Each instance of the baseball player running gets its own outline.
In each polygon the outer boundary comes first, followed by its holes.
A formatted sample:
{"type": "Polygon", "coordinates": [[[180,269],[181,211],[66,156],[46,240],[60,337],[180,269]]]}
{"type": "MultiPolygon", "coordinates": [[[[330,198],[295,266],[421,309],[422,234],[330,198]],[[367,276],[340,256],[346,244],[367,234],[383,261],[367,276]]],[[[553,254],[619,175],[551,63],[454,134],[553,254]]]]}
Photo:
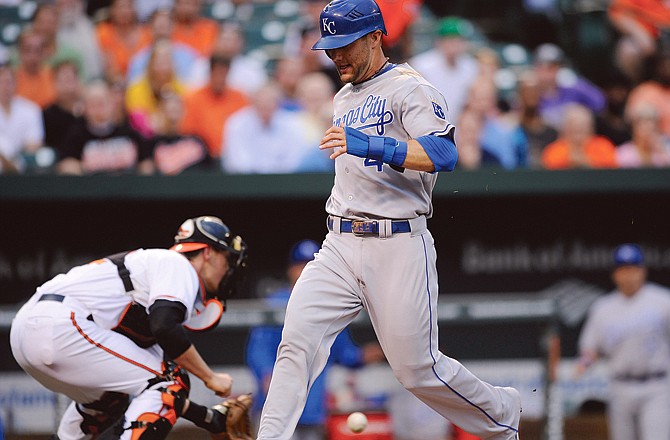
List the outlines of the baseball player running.
{"type": "Polygon", "coordinates": [[[186,220],[181,226],[171,249],[140,249],[110,256],[70,270],[44,283],[17,313],[10,330],[10,343],[14,357],[21,367],[44,386],[73,400],[60,422],[56,438],[63,440],[90,438],[148,440],[164,440],[180,415],[211,432],[228,439],[249,439],[247,413],[252,399],[246,394],[210,409],[188,400],[189,373],[194,375],[219,396],[229,396],[233,381],[229,375],[212,371],[189,340],[184,327],[194,330],[207,330],[216,326],[224,309],[222,301],[232,294],[246,263],[246,246],[241,237],[234,235],[219,218],[206,216],[186,220]],[[163,362],[165,356],[175,362],[163,362]]]}
{"type": "Polygon", "coordinates": [[[516,439],[520,414],[520,396],[516,389],[495,387],[480,380],[458,362],[439,352],[437,324],[438,283],[433,239],[426,227],[426,219],[432,215],[431,194],[439,171],[452,171],[458,158],[453,138],[454,127],[446,117],[447,105],[442,95],[409,66],[389,63],[382,50],[381,39],[386,30],[378,5],[372,0],[334,0],[322,10],[319,23],[321,34],[313,49],[324,50],[334,63],[345,86],[334,97],[334,126],[326,131],[320,149],[333,149],[336,173],[334,186],[326,205],[328,233],[316,258],[306,266],[289,299],[282,338],[259,428],[258,439],[286,440],[291,437],[311,386],[323,369],[336,336],[365,308],[387,359],[400,383],[433,409],[463,429],[485,439],[516,439]]]}
{"type": "Polygon", "coordinates": [[[599,298],[592,306],[579,338],[580,356],[578,371],[579,375],[598,358],[604,358],[608,363],[610,373],[608,416],[610,440],[643,440],[670,439],[670,388],[668,383],[670,362],[670,289],[648,282],[643,252],[638,245],[627,243],[616,248],[613,255],[614,268],[612,278],[616,287],[611,293],[599,298]]]}

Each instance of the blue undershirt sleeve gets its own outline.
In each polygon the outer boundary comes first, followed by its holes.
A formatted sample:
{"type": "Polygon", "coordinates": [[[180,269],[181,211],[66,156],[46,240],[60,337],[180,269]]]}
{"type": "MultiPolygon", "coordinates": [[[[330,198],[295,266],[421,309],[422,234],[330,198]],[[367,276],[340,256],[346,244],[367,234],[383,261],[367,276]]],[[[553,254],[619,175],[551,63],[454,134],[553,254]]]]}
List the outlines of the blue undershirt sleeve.
{"type": "Polygon", "coordinates": [[[435,172],[442,171],[452,171],[456,164],[458,158],[458,154],[455,143],[450,136],[443,136],[427,135],[416,138],[415,140],[420,143],[427,155],[433,163],[435,168],[435,172]]]}

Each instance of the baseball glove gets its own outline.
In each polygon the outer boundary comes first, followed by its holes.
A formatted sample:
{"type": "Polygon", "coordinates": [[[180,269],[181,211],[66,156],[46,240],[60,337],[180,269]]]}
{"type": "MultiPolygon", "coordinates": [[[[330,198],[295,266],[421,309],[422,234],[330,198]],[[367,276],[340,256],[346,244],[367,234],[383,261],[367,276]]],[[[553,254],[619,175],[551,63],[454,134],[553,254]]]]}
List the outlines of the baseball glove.
{"type": "Polygon", "coordinates": [[[226,415],[226,431],[216,434],[211,434],[213,440],[255,440],[251,435],[251,425],[249,411],[252,404],[252,399],[251,394],[244,394],[236,398],[230,398],[219,404],[212,407],[212,409],[226,415]]]}

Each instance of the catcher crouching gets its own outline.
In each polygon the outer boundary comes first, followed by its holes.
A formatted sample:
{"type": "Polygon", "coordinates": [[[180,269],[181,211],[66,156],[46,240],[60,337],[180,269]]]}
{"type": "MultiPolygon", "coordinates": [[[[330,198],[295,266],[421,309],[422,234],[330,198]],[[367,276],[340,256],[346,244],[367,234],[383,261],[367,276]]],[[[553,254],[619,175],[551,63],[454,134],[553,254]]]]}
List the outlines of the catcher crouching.
{"type": "Polygon", "coordinates": [[[216,327],[225,309],[225,301],[235,293],[246,267],[247,247],[241,237],[235,234],[216,216],[200,216],[183,222],[170,249],[137,249],[109,256],[72,269],[44,283],[20,309],[12,322],[10,340],[13,356],[24,370],[48,389],[72,399],[61,420],[54,438],[61,440],[164,440],[180,416],[211,432],[214,439],[251,440],[248,412],[252,401],[250,394],[230,399],[233,380],[229,374],[214,372],[200,355],[185,331],[206,331],[216,327]],[[228,399],[210,409],[189,400],[189,374],[198,378],[217,395],[228,399]]]}

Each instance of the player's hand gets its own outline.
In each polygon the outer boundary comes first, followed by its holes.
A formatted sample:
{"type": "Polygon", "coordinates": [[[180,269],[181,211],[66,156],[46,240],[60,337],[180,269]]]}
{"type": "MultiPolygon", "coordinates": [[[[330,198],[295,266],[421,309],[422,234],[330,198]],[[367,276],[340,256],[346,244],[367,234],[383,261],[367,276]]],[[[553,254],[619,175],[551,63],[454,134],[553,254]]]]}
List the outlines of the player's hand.
{"type": "Polygon", "coordinates": [[[326,131],[318,148],[322,150],[329,149],[334,149],[333,153],[330,155],[330,159],[334,159],[347,152],[346,141],[346,137],[343,127],[333,126],[326,131]]]}
{"type": "Polygon", "coordinates": [[[214,373],[205,383],[206,387],[215,392],[216,395],[222,397],[228,397],[231,393],[233,379],[229,374],[221,373],[214,373]]]}

